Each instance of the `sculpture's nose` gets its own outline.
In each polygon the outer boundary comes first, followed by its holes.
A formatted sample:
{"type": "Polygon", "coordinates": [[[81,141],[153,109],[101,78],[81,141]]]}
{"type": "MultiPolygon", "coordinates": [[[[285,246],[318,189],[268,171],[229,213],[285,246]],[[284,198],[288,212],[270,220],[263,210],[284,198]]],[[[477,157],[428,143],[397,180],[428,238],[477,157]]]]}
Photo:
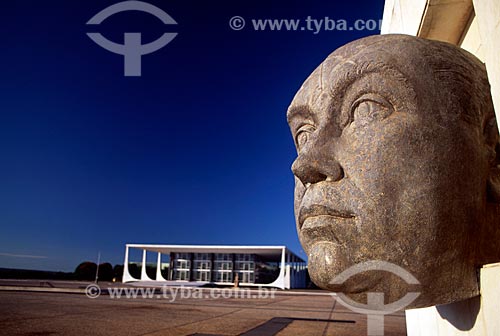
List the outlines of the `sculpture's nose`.
{"type": "Polygon", "coordinates": [[[291,169],[293,173],[305,186],[323,181],[340,181],[344,176],[344,171],[340,164],[334,157],[334,153],[326,148],[313,147],[300,153],[292,165],[291,169]]]}

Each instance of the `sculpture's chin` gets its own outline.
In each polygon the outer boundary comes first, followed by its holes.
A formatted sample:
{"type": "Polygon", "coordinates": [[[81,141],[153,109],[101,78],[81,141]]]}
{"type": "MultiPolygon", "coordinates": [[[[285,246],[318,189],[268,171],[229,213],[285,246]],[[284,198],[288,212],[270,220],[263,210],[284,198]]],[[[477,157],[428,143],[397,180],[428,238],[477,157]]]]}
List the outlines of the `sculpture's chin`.
{"type": "Polygon", "coordinates": [[[318,286],[324,289],[333,290],[333,284],[331,283],[334,278],[348,267],[347,261],[338,244],[330,242],[318,242],[311,246],[309,250],[309,263],[308,261],[309,272],[312,281],[318,286]]]}
{"type": "Polygon", "coordinates": [[[415,290],[403,280],[400,275],[382,270],[373,270],[367,269],[363,271],[353,270],[358,265],[349,256],[339,244],[324,241],[312,244],[309,249],[309,273],[313,282],[318,286],[322,288],[333,292],[345,294],[356,302],[366,303],[368,293],[383,293],[387,303],[397,301],[407,293],[415,290]],[[343,274],[344,270],[348,272],[343,274]]]}

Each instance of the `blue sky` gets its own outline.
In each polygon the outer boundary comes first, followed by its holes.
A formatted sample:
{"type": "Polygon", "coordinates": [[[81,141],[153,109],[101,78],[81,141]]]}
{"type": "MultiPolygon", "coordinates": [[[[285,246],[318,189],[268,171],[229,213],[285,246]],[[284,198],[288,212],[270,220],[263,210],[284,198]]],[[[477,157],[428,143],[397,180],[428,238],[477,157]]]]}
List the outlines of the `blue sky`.
{"type": "Polygon", "coordinates": [[[305,259],[296,235],[293,214],[293,177],[289,168],[296,155],[285,117],[286,109],[302,82],[327,55],[341,45],[364,36],[378,34],[379,30],[343,31],[254,31],[251,19],[324,19],[345,20],[351,25],[358,19],[382,19],[383,1],[200,1],[172,0],[148,1],[167,12],[179,25],[166,27],[156,17],[140,12],[123,12],[110,17],[96,28],[84,24],[99,11],[119,1],[35,1],[1,2],[2,49],[0,56],[3,74],[0,86],[0,267],[72,271],[83,260],[95,260],[99,250],[104,262],[123,263],[124,243],[286,245],[305,259]],[[163,49],[142,57],[142,77],[123,77],[123,57],[104,50],[86,36],[89,31],[99,31],[110,40],[123,43],[123,32],[141,32],[143,41],[153,41],[166,31],[177,32],[177,37],[163,49]],[[239,31],[232,30],[228,23],[234,15],[246,19],[246,27],[239,31]]]}

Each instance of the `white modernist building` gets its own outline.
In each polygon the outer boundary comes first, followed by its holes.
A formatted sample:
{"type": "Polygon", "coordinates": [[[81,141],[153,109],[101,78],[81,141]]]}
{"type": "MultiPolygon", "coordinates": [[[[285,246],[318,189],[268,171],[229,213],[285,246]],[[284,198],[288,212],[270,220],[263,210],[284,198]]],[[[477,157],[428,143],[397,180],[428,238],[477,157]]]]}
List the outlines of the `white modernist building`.
{"type": "Polygon", "coordinates": [[[293,253],[284,246],[220,246],[198,245],[161,245],[139,244],[127,244],[125,251],[123,282],[146,281],[198,285],[208,284],[223,285],[233,285],[237,282],[241,286],[275,287],[283,289],[302,288],[306,287],[306,277],[307,267],[305,261],[293,253]],[[147,252],[157,253],[155,276],[148,274],[147,252]],[[142,261],[140,265],[140,272],[137,267],[138,263],[131,263],[129,259],[129,251],[132,249],[142,250],[142,261]],[[136,273],[134,278],[131,266],[134,265],[136,273]]]}

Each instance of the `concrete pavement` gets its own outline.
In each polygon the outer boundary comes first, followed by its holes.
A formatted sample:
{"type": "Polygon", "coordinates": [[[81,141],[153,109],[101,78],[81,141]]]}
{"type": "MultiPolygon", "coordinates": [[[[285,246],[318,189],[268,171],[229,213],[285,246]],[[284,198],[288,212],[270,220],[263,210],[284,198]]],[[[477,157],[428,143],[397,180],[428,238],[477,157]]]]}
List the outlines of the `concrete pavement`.
{"type": "MultiPolygon", "coordinates": [[[[132,336],[145,335],[155,336],[160,335],[230,335],[263,336],[312,335],[359,336],[366,335],[366,316],[354,313],[339,304],[325,292],[311,291],[309,296],[309,291],[275,293],[274,297],[234,297],[227,291],[225,297],[209,297],[210,290],[205,290],[195,297],[186,294],[182,298],[179,292],[174,298],[173,292],[162,296],[158,290],[149,298],[144,298],[140,295],[136,298],[115,298],[111,295],[101,295],[97,298],[92,299],[83,294],[75,294],[52,292],[15,291],[0,291],[0,335],[128,335],[132,336]]],[[[404,312],[385,316],[385,336],[406,335],[404,312]]],[[[65,288],[86,287],[86,283],[68,283],[65,288]]],[[[105,283],[100,285],[104,292],[107,288],[105,283]]],[[[121,284],[113,284],[114,288],[120,288],[121,284]]],[[[7,284],[0,281],[0,286],[7,284]]]]}

